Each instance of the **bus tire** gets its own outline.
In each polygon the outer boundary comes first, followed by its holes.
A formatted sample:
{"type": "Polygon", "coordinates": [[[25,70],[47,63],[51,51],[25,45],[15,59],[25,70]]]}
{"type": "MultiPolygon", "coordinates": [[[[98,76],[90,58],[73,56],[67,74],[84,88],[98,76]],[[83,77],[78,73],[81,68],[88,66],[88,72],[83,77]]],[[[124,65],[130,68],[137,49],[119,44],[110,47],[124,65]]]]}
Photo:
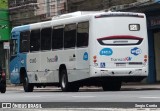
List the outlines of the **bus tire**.
{"type": "Polygon", "coordinates": [[[29,82],[28,77],[24,77],[23,86],[25,92],[33,92],[33,90],[34,86],[30,83],[29,82]]]}
{"type": "Polygon", "coordinates": [[[61,90],[64,92],[77,92],[79,89],[80,88],[76,85],[72,83],[70,83],[68,82],[68,78],[66,69],[62,69],[60,73],[60,82],[61,90]]]}
{"type": "Polygon", "coordinates": [[[67,75],[67,71],[64,69],[63,68],[60,72],[60,83],[61,89],[64,93],[65,92],[69,91],[69,84],[67,75]]]}
{"type": "Polygon", "coordinates": [[[109,81],[111,82],[104,82],[102,85],[103,90],[106,91],[120,91],[121,87],[121,83],[123,82],[119,81],[111,81],[113,82],[109,81]]]}

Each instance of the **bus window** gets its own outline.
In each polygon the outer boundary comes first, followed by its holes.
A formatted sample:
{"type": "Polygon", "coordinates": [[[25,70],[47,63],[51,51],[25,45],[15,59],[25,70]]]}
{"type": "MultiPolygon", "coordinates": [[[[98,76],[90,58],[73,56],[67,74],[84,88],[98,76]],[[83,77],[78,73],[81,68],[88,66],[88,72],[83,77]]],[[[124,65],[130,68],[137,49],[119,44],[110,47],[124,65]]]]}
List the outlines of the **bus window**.
{"type": "Polygon", "coordinates": [[[12,39],[10,43],[10,54],[12,55],[16,55],[18,50],[17,41],[17,39],[12,39]]]}
{"type": "Polygon", "coordinates": [[[74,48],[75,47],[76,37],[76,24],[68,24],[70,25],[66,25],[64,31],[64,48],[74,48]]]}
{"type": "Polygon", "coordinates": [[[77,47],[83,47],[88,46],[89,30],[89,22],[81,22],[83,23],[78,23],[77,30],[77,47]]]}
{"type": "Polygon", "coordinates": [[[52,31],[51,27],[47,27],[49,28],[45,28],[41,30],[41,50],[50,50],[51,48],[51,31],[52,31]]]}
{"type": "Polygon", "coordinates": [[[53,28],[52,41],[52,49],[59,49],[63,48],[63,33],[64,29],[63,26],[57,26],[53,28]]]}
{"type": "Polygon", "coordinates": [[[30,42],[30,49],[31,53],[33,51],[39,51],[40,47],[40,29],[35,29],[37,30],[33,30],[31,31],[30,42]]]}
{"type": "Polygon", "coordinates": [[[20,35],[20,52],[29,52],[29,48],[31,48],[29,46],[30,42],[29,38],[30,40],[30,31],[23,31],[25,32],[21,32],[20,35]]]}

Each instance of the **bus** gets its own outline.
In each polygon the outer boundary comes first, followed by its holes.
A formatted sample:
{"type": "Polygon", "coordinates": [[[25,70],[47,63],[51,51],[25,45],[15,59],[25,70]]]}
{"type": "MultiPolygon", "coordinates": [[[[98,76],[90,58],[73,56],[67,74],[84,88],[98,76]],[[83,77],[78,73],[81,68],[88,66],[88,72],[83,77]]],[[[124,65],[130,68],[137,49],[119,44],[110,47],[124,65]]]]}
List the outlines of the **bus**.
{"type": "Polygon", "coordinates": [[[61,88],[63,92],[74,91],[78,91],[80,87],[85,86],[95,86],[102,87],[104,91],[119,91],[121,88],[122,82],[139,82],[148,76],[148,40],[147,33],[146,18],[145,14],[141,13],[125,12],[83,12],[79,11],[54,17],[51,20],[42,22],[19,26],[14,27],[11,32],[11,42],[10,73],[10,79],[12,84],[23,84],[24,90],[26,92],[32,92],[34,89],[34,87],[57,86],[61,88]]]}

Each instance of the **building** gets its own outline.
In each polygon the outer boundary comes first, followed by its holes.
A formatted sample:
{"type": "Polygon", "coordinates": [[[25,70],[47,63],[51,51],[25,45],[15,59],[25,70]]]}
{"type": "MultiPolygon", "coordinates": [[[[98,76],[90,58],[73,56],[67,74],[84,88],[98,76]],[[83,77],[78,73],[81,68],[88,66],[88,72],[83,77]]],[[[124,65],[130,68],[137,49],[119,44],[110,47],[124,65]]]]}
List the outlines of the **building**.
{"type": "MultiPolygon", "coordinates": [[[[9,20],[8,5],[8,0],[1,0],[0,3],[0,64],[6,73],[8,74],[8,65],[9,61],[8,57],[9,59],[9,48],[10,32],[11,29],[9,20]]],[[[8,77],[8,76],[7,74],[7,79],[8,77]]]]}
{"type": "Polygon", "coordinates": [[[50,19],[54,16],[61,14],[66,13],[67,9],[66,4],[66,0],[9,0],[9,9],[11,25],[14,26],[12,27],[17,26],[32,23],[40,22],[41,21],[45,21],[50,19]]]}
{"type": "Polygon", "coordinates": [[[110,7],[118,5],[122,5],[136,2],[138,0],[117,0],[119,1],[115,0],[68,0],[68,12],[81,11],[88,11],[92,10],[93,11],[97,11],[110,8],[110,7]]]}

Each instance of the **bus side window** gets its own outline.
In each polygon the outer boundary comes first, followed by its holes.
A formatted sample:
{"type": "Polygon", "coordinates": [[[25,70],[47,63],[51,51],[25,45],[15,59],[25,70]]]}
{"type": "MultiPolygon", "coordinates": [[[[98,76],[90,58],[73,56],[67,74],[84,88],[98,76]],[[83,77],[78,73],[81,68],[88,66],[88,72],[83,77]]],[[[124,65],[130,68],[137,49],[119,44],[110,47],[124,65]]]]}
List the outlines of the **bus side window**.
{"type": "Polygon", "coordinates": [[[17,44],[17,39],[12,39],[10,43],[10,54],[12,55],[16,55],[18,50],[18,44],[17,46],[18,42],[17,44]]]}
{"type": "Polygon", "coordinates": [[[77,47],[84,47],[88,46],[89,30],[89,22],[81,22],[83,23],[78,23],[77,28],[77,45],[76,43],[77,47]]]}
{"type": "Polygon", "coordinates": [[[51,48],[51,34],[52,28],[50,27],[46,28],[43,28],[41,31],[41,50],[50,50],[51,48]]]}
{"type": "Polygon", "coordinates": [[[52,40],[52,49],[59,49],[63,48],[63,34],[64,30],[63,26],[55,26],[57,27],[53,27],[52,40]]]}
{"type": "Polygon", "coordinates": [[[65,26],[64,33],[64,48],[75,48],[76,36],[76,24],[69,24],[65,26]]]}
{"type": "Polygon", "coordinates": [[[29,48],[30,42],[30,31],[23,31],[25,32],[21,32],[20,35],[20,52],[29,52],[30,46],[29,48]]]}
{"type": "Polygon", "coordinates": [[[37,30],[33,30],[31,31],[30,42],[30,49],[31,53],[33,51],[39,51],[40,49],[40,29],[35,29],[37,30]]]}

